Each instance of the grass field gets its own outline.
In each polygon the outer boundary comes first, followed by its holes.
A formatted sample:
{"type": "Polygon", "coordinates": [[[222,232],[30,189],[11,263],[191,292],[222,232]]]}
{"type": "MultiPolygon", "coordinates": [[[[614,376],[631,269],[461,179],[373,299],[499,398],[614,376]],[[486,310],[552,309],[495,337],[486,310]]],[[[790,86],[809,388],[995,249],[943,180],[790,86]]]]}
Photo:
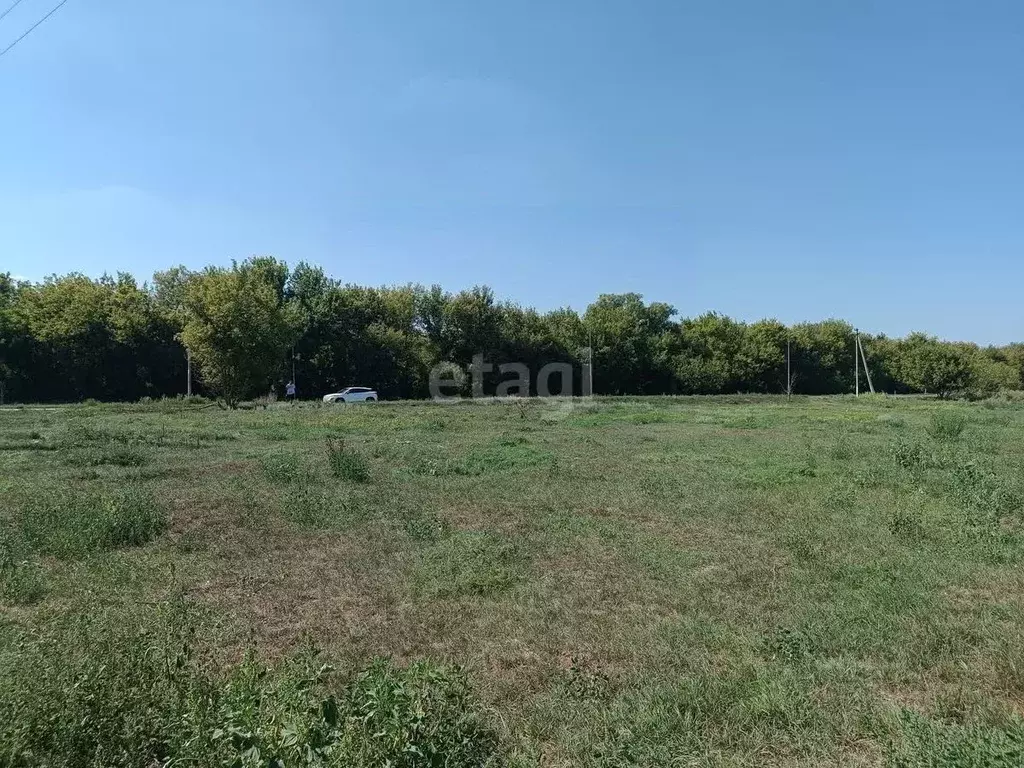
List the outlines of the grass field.
{"type": "Polygon", "coordinates": [[[815,766],[819,765],[992,766],[1024,765],[1024,530],[1024,404],[861,398],[720,398],[382,404],[233,411],[163,403],[0,412],[0,765],[208,765],[815,766]]]}

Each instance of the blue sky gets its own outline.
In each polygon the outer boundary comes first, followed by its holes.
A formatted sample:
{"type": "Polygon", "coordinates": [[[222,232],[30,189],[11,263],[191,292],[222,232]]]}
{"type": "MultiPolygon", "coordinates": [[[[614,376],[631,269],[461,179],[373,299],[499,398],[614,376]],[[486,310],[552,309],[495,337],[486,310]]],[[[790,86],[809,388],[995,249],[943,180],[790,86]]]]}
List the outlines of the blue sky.
{"type": "MultiPolygon", "coordinates": [[[[582,310],[598,293],[635,291],[692,315],[712,308],[749,321],[767,316],[788,322],[839,316],[873,332],[897,335],[916,329],[989,344],[1024,339],[1024,5],[1018,1],[862,0],[466,1],[72,0],[0,61],[0,269],[37,280],[48,273],[130,271],[141,279],[176,262],[195,267],[258,254],[316,262],[337,278],[362,284],[439,283],[452,290],[487,282],[500,296],[545,309],[568,305],[582,310]]],[[[50,9],[56,0],[25,0],[0,23],[0,49],[50,9]]]]}

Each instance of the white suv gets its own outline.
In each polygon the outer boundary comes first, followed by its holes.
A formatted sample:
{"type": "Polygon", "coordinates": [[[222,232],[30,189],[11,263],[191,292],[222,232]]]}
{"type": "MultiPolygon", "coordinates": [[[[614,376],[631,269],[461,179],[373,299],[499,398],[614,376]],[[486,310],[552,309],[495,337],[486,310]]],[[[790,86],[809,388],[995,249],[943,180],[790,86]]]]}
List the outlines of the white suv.
{"type": "Polygon", "coordinates": [[[338,392],[324,395],[322,399],[324,403],[353,402],[372,402],[378,399],[377,392],[372,389],[364,387],[348,387],[338,392]]]}

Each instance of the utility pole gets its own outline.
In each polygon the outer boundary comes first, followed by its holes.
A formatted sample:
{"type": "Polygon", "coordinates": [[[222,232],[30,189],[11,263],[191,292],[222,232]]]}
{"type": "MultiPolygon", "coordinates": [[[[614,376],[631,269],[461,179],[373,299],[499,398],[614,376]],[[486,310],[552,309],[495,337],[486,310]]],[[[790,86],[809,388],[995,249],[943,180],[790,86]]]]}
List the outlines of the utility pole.
{"type": "Polygon", "coordinates": [[[791,400],[792,394],[791,358],[791,339],[787,336],[786,364],[787,366],[787,377],[786,382],[787,398],[791,400]]]}
{"type": "Polygon", "coordinates": [[[187,365],[187,396],[190,397],[192,396],[192,386],[191,363],[191,354],[190,350],[186,349],[187,365]]]}
{"type": "Polygon", "coordinates": [[[860,353],[860,356],[864,369],[870,392],[874,394],[875,392],[869,369],[866,360],[866,353],[865,355],[863,344],[858,333],[857,341],[860,353]]]}
{"type": "Polygon", "coordinates": [[[583,397],[589,397],[593,395],[593,350],[592,331],[588,330],[588,340],[586,369],[584,377],[581,383],[583,397]]]}
{"type": "Polygon", "coordinates": [[[859,345],[859,330],[855,329],[855,359],[854,363],[855,375],[855,396],[859,397],[859,351],[858,353],[859,345]]]}
{"type": "Polygon", "coordinates": [[[590,345],[588,356],[590,364],[589,365],[589,395],[593,397],[594,391],[594,364],[593,357],[594,353],[592,337],[592,331],[590,331],[588,341],[590,345]]]}

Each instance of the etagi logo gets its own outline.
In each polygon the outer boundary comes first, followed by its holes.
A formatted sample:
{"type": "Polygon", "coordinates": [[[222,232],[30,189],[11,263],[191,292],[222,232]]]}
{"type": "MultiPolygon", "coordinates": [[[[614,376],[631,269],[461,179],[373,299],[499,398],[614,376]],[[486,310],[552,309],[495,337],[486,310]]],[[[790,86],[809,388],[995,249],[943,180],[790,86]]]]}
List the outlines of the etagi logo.
{"type": "MultiPolygon", "coordinates": [[[[498,373],[503,377],[493,393],[485,393],[484,388],[485,375],[495,372],[495,364],[486,361],[482,352],[474,355],[468,368],[471,398],[500,397],[529,397],[533,390],[540,397],[574,397],[575,370],[572,364],[563,362],[545,364],[537,373],[534,386],[533,373],[526,364],[519,362],[505,362],[497,366],[498,373]],[[558,391],[552,391],[552,380],[557,381],[558,391]]],[[[463,391],[466,380],[466,371],[455,363],[442,362],[432,368],[429,377],[429,391],[432,398],[438,401],[457,401],[463,399],[459,393],[463,391]]],[[[593,388],[592,351],[588,348],[583,350],[585,362],[581,366],[581,392],[583,397],[591,397],[593,388]]]]}

